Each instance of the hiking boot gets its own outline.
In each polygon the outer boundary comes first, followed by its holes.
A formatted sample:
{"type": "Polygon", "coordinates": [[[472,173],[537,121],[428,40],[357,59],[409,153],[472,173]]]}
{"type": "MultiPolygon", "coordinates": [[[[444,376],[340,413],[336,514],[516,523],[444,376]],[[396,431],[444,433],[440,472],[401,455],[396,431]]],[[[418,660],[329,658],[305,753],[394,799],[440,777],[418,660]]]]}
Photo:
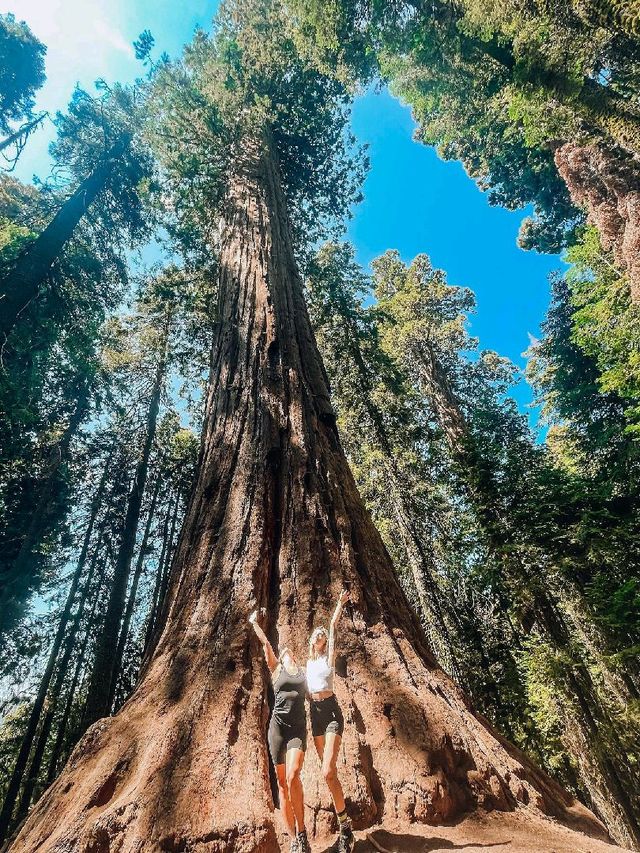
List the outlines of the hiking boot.
{"type": "Polygon", "coordinates": [[[354,849],[356,841],[349,822],[348,821],[345,825],[341,826],[339,835],[337,841],[337,853],[351,853],[354,849]]]}
{"type": "Polygon", "coordinates": [[[297,845],[296,849],[296,853],[311,853],[311,848],[308,840],[306,831],[298,833],[295,842],[297,845]]]}

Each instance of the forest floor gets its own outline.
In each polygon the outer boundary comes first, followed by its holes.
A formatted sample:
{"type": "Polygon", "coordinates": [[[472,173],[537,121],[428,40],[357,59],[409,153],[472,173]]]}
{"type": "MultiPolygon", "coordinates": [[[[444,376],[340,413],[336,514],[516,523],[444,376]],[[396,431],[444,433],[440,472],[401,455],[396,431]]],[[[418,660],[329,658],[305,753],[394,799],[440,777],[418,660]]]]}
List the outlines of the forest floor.
{"type": "MultiPolygon", "coordinates": [[[[506,815],[502,813],[475,814],[454,825],[446,826],[412,828],[409,832],[385,822],[385,828],[372,829],[355,833],[358,840],[354,853],[440,853],[444,851],[463,851],[467,853],[549,853],[611,853],[624,849],[590,837],[581,832],[572,830],[551,820],[532,817],[529,812],[506,815]]],[[[330,842],[316,842],[312,845],[314,853],[324,853],[330,849],[330,842]]]]}

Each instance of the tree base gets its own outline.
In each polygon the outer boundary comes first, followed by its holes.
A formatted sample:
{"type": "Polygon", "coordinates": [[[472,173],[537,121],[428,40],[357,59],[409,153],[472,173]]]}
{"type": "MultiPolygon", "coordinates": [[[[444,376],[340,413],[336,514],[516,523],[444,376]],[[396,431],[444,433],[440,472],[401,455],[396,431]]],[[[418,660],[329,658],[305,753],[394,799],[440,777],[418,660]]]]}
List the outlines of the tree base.
{"type": "MultiPolygon", "coordinates": [[[[592,836],[589,831],[592,819],[589,813],[578,805],[573,815],[574,830],[548,819],[542,819],[523,810],[512,814],[496,813],[476,813],[452,825],[444,825],[433,829],[409,827],[391,823],[358,834],[358,853],[439,853],[443,851],[460,849],[468,853],[483,853],[494,848],[497,853],[583,853],[613,853],[621,848],[592,836]],[[581,825],[584,831],[578,831],[581,825]]],[[[330,847],[329,843],[314,845],[314,853],[323,853],[330,847]]]]}

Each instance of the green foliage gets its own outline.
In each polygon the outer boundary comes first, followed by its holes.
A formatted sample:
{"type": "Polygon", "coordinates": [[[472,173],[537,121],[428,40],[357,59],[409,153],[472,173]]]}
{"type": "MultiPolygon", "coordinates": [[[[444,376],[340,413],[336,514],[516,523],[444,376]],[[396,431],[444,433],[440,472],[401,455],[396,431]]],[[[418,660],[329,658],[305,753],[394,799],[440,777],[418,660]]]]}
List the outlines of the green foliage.
{"type": "Polygon", "coordinates": [[[159,64],[155,74],[148,132],[164,168],[166,179],[173,195],[178,235],[201,233],[209,241],[214,211],[219,209],[236,147],[246,145],[247,140],[271,140],[279,163],[298,250],[338,227],[357,198],[365,163],[347,128],[349,96],[344,86],[333,77],[321,73],[298,52],[290,32],[290,25],[278,0],[254,0],[237,5],[221,6],[211,38],[199,31],[179,62],[159,64]]]}
{"type": "Polygon", "coordinates": [[[589,227],[567,257],[574,263],[566,275],[553,281],[553,300],[543,327],[544,337],[531,348],[528,376],[537,389],[550,430],[547,442],[555,462],[570,475],[573,491],[582,508],[580,524],[573,534],[574,543],[579,545],[584,554],[580,574],[591,613],[610,637],[617,638],[609,651],[611,664],[615,669],[622,660],[628,666],[636,653],[639,623],[637,594],[640,566],[638,547],[638,498],[640,482],[640,459],[637,438],[637,406],[638,382],[636,363],[639,336],[637,307],[630,303],[627,287],[600,246],[597,233],[589,227]]]}
{"type": "Polygon", "coordinates": [[[640,433],[640,307],[631,302],[628,284],[617,271],[610,257],[601,248],[597,231],[593,228],[586,228],[579,241],[567,251],[567,260],[573,265],[566,276],[573,310],[571,339],[595,364],[598,371],[598,385],[601,393],[616,395],[624,404],[630,432],[640,433]]]}
{"type": "MultiPolygon", "coordinates": [[[[34,555],[37,565],[24,579],[26,586],[16,598],[22,600],[38,579],[64,532],[64,522],[72,502],[71,484],[77,472],[72,458],[55,465],[62,442],[73,439],[68,433],[77,417],[80,423],[99,411],[104,379],[100,363],[101,327],[108,312],[115,308],[121,292],[119,268],[107,252],[101,259],[88,241],[80,237],[71,243],[51,275],[51,290],[27,308],[28,322],[20,325],[4,348],[0,378],[0,499],[3,511],[0,527],[0,577],[8,573],[24,542],[39,506],[43,509],[43,535],[34,555]]],[[[25,187],[5,177],[2,181],[0,214],[2,243],[0,254],[5,264],[19,251],[48,214],[50,196],[25,187]]]]}
{"type": "Polygon", "coordinates": [[[17,705],[5,714],[0,725],[0,799],[3,799],[9,779],[12,766],[23,736],[30,710],[30,706],[27,701],[17,705]]]}
{"type": "Polygon", "coordinates": [[[417,139],[436,147],[443,158],[461,160],[468,172],[489,194],[489,202],[515,209],[533,204],[535,217],[525,219],[520,237],[522,247],[555,252],[571,241],[576,226],[582,222],[582,213],[575,208],[553,162],[553,148],[565,140],[601,141],[636,153],[640,147],[640,115],[636,97],[640,66],[640,55],[636,39],[610,29],[609,22],[583,15],[580,4],[558,7],[543,3],[489,3],[467,0],[461,3],[439,2],[420,7],[410,2],[386,3],[354,3],[349,0],[288,0],[298,27],[298,38],[323,69],[331,68],[341,79],[369,80],[374,73],[390,85],[393,92],[411,105],[418,124],[417,139]]]}
{"type": "Polygon", "coordinates": [[[106,161],[111,161],[107,177],[97,201],[64,240],[34,298],[20,312],[17,324],[4,344],[0,374],[0,498],[4,516],[0,528],[0,586],[9,619],[8,594],[17,607],[10,617],[14,620],[29,593],[47,576],[53,552],[64,543],[66,520],[72,505],[72,483],[79,474],[72,452],[81,423],[99,415],[106,389],[100,357],[102,325],[121,299],[127,283],[126,249],[148,236],[151,217],[146,200],[153,183],[153,161],[136,130],[141,121],[141,96],[139,90],[101,85],[101,94],[95,99],[77,88],[66,113],[57,117],[58,138],[51,150],[56,163],[54,180],[48,185],[25,187],[5,177],[0,192],[0,270],[9,277],[16,262],[28,255],[34,241],[64,208],[83,181],[106,161]]]}
{"type": "MultiPolygon", "coordinates": [[[[563,692],[558,692],[558,685],[564,683],[564,674],[566,667],[572,662],[555,647],[537,635],[524,641],[519,662],[530,708],[529,712],[544,740],[544,760],[551,772],[569,781],[575,772],[563,735],[565,727],[564,704],[571,699],[563,692]]],[[[572,706],[571,713],[576,710],[572,706]]]]}
{"type": "MultiPolygon", "coordinates": [[[[436,656],[471,692],[482,711],[575,792],[607,804],[611,821],[619,807],[610,791],[637,761],[638,718],[627,686],[636,679],[633,657],[638,626],[638,513],[631,495],[628,459],[618,461],[619,482],[608,482],[611,472],[591,454],[592,479],[576,463],[563,465],[558,453],[536,443],[508,390],[516,374],[513,366],[493,352],[477,353],[466,327],[475,300],[469,290],[448,285],[444,272],[434,269],[426,255],[406,266],[395,251],[374,260],[372,282],[355,265],[351,247],[328,245],[318,253],[308,285],[311,314],[330,379],[342,439],[362,495],[394,559],[409,596],[421,613],[436,656]],[[435,587],[435,601],[418,594],[414,548],[421,546],[431,559],[417,568],[435,587]],[[417,540],[407,536],[406,517],[417,540]],[[601,756],[616,755],[611,766],[601,756]],[[369,305],[373,289],[378,301],[369,305]]],[[[571,364],[571,376],[584,373],[581,392],[599,397],[584,365],[571,364]]],[[[610,458],[625,446],[609,445],[596,430],[590,436],[610,458]]],[[[535,346],[538,369],[549,355],[549,340],[535,346]]],[[[562,327],[552,346],[577,348],[562,327]]],[[[571,378],[556,391],[568,407],[571,378]]],[[[546,382],[565,366],[545,363],[546,382]]],[[[601,403],[602,418],[611,415],[601,403]]]]}
{"type": "Polygon", "coordinates": [[[637,658],[640,615],[638,500],[638,314],[623,280],[572,203],[554,165],[553,148],[561,140],[598,141],[636,151],[637,44],[624,19],[568,2],[560,9],[541,2],[386,2],[246,0],[222,4],[211,36],[198,31],[179,61],[153,60],[154,37],[146,30],[133,45],[148,74],[133,87],[99,85],[96,97],[77,89],[65,115],[58,115],[54,181],[31,189],[5,178],[0,184],[0,265],[10,266],[91,171],[107,160],[115,160],[98,205],[83,218],[5,346],[0,397],[0,581],[7,578],[46,496],[31,572],[11,598],[14,630],[0,659],[0,674],[14,686],[13,709],[0,734],[4,767],[16,752],[32,692],[26,659],[41,653],[52,624],[37,629],[21,614],[36,589],[55,620],[87,535],[77,624],[69,627],[70,666],[59,671],[52,730],[37,777],[40,791],[68,754],[80,730],[86,683],[111,586],[131,482],[145,437],[150,392],[161,370],[161,405],[136,543],[137,586],[129,588],[132,611],[115,692],[116,709],[133,689],[160,602],[198,454],[197,429],[210,344],[217,323],[215,246],[228,183],[247,145],[266,146],[279,164],[299,257],[305,264],[308,307],[331,383],[340,434],[360,489],[442,665],[470,691],[481,711],[575,791],[610,801],[616,779],[628,785],[638,757],[637,658]],[[315,240],[338,231],[358,195],[367,160],[348,132],[350,99],[358,86],[377,77],[413,106],[419,137],[445,157],[460,159],[494,204],[535,207],[521,234],[521,245],[553,252],[570,243],[571,273],[554,281],[554,298],[541,341],[532,346],[529,374],[538,389],[550,429],[545,445],[537,443],[509,393],[518,371],[497,353],[479,350],[467,327],[475,298],[420,255],[407,265],[391,250],[375,261],[371,277],[356,265],[352,247],[331,242],[309,257],[315,240]],[[183,260],[131,277],[125,254],[161,226],[167,251],[183,260]],[[120,305],[130,283],[131,306],[120,305]]]}
{"type": "MultiPolygon", "coordinates": [[[[506,627],[498,569],[455,470],[430,397],[421,386],[415,367],[421,358],[420,343],[437,346],[453,375],[457,370],[460,387],[473,375],[474,388],[468,387],[469,406],[476,398],[480,377],[486,373],[507,379],[501,359],[497,364],[489,354],[476,365],[462,354],[473,344],[465,332],[466,312],[474,305],[470,291],[448,285],[442,271],[433,269],[427,256],[419,256],[408,269],[393,251],[375,260],[373,281],[356,265],[350,245],[327,244],[317,254],[307,281],[308,303],[318,342],[329,374],[341,437],[360,491],[389,550],[409,596],[424,619],[427,634],[439,662],[468,688],[485,714],[522,743],[535,750],[537,736],[528,715],[514,653],[517,647],[506,627]],[[374,287],[379,300],[371,305],[374,287]],[[417,584],[425,587],[422,599],[417,584]]],[[[499,392],[487,389],[484,396],[495,400],[499,392]]]]}
{"type": "Polygon", "coordinates": [[[45,82],[44,64],[45,46],[35,37],[25,22],[17,22],[14,15],[10,14],[0,15],[0,133],[8,133],[10,129],[10,122],[20,121],[30,116],[35,102],[35,93],[45,82]]]}
{"type": "Polygon", "coordinates": [[[77,86],[65,113],[58,113],[56,119],[57,137],[50,150],[55,162],[54,173],[59,184],[75,187],[84,178],[104,159],[113,157],[108,179],[99,201],[90,214],[93,227],[109,237],[110,244],[116,246],[115,238],[126,235],[134,243],[149,235],[149,193],[158,188],[154,178],[154,162],[140,132],[146,109],[144,91],[141,87],[108,86],[104,81],[98,81],[99,96],[92,96],[77,86]]]}

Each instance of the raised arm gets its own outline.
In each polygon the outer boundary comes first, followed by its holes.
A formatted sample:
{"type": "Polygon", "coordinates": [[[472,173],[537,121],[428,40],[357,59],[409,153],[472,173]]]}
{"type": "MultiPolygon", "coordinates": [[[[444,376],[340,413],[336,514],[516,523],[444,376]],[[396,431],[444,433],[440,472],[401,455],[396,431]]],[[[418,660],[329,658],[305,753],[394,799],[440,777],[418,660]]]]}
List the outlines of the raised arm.
{"type": "Polygon", "coordinates": [[[249,617],[249,621],[262,645],[267,665],[270,671],[273,672],[278,665],[278,660],[267,637],[258,623],[258,611],[254,611],[249,617]]]}
{"type": "Polygon", "coordinates": [[[336,607],[332,616],[329,629],[328,650],[328,664],[333,667],[335,663],[335,627],[340,618],[345,603],[350,600],[350,592],[344,588],[338,599],[336,607]]]}

